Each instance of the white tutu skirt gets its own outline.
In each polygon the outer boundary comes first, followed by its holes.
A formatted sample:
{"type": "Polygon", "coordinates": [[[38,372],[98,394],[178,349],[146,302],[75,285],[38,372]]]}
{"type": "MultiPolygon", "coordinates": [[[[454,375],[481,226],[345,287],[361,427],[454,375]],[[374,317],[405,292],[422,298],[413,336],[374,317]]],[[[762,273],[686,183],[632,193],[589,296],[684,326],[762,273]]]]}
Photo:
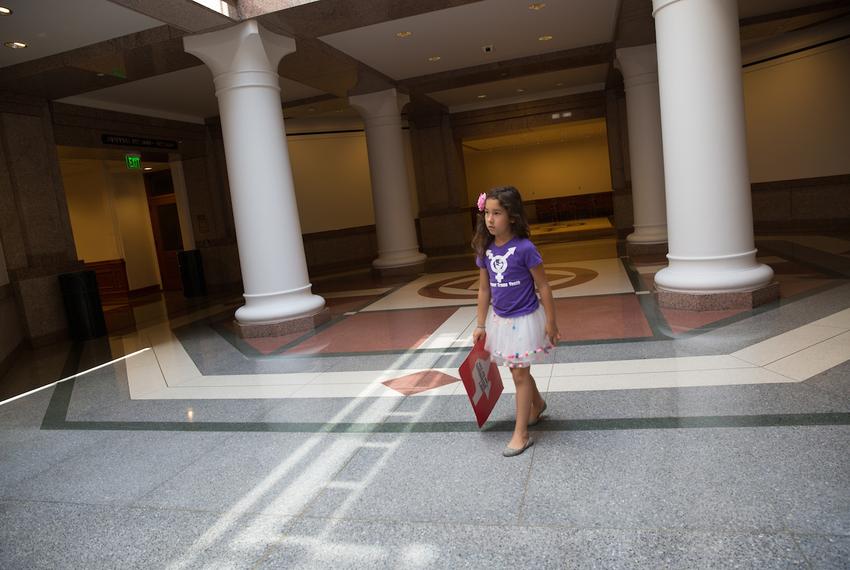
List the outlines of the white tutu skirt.
{"type": "Polygon", "coordinates": [[[522,316],[510,318],[500,317],[494,313],[491,306],[488,312],[486,323],[485,349],[490,352],[492,361],[500,365],[506,365],[511,368],[520,367],[529,367],[532,363],[541,361],[553,347],[546,337],[545,332],[546,318],[544,309],[541,304],[534,312],[522,316]]]}

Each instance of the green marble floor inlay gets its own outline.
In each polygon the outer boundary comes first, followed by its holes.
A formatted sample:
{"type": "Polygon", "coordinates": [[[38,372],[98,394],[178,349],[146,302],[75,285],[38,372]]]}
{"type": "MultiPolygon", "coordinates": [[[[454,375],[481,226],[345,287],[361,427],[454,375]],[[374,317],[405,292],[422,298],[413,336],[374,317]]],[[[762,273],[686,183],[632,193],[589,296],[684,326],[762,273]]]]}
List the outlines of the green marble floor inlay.
{"type": "MultiPolygon", "coordinates": [[[[146,431],[327,433],[435,433],[488,431],[493,432],[511,432],[515,426],[512,421],[489,421],[480,431],[473,420],[462,422],[383,422],[367,423],[345,422],[239,422],[79,421],[67,420],[67,413],[73,391],[74,379],[56,385],[42,424],[42,430],[101,430],[146,431]]],[[[535,427],[533,431],[577,431],[720,428],[786,427],[809,426],[850,425],[850,413],[832,412],[825,413],[730,415],[671,417],[625,418],[608,418],[567,420],[547,419],[535,427]]]]}

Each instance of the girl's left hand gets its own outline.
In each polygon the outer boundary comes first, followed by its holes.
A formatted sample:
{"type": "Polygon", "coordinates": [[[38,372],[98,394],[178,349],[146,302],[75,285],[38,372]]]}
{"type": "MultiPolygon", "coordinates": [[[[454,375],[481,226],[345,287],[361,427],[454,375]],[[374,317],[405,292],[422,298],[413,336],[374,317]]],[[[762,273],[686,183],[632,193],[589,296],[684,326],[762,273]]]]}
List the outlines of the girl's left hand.
{"type": "Polygon", "coordinates": [[[560,338],[559,331],[557,325],[553,323],[548,323],[545,328],[545,333],[547,338],[552,346],[556,346],[560,338]]]}

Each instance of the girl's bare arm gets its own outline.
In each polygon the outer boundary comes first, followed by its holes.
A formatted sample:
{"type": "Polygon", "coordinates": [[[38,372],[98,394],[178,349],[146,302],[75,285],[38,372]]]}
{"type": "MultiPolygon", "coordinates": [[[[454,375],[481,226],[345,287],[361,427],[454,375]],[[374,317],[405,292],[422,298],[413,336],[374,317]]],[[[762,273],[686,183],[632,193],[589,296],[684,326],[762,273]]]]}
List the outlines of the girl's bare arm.
{"type": "Polygon", "coordinates": [[[488,271],[484,268],[480,268],[479,285],[477,300],[477,320],[475,324],[479,326],[473,331],[473,341],[477,342],[480,336],[485,333],[484,326],[486,322],[486,318],[491,299],[491,295],[488,271]]]}
{"type": "Polygon", "coordinates": [[[546,335],[554,346],[560,339],[556,318],[555,306],[551,288],[546,277],[543,264],[542,263],[530,269],[535,282],[536,287],[540,294],[540,298],[545,312],[547,321],[546,328],[546,335]]]}

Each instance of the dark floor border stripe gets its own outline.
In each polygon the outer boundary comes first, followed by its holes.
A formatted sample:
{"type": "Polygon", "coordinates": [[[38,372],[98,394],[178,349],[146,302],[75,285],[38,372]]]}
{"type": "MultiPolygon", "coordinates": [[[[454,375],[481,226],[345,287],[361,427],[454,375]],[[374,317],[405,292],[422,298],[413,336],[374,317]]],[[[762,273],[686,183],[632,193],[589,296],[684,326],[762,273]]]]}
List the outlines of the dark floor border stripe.
{"type": "MultiPolygon", "coordinates": [[[[63,429],[71,399],[75,382],[75,377],[59,383],[55,387],[42,421],[42,429],[63,429]]],[[[61,378],[68,378],[78,373],[84,348],[83,343],[74,343],[71,347],[61,373],[61,378]]]]}
{"type": "MultiPolygon", "coordinates": [[[[254,422],[239,423],[229,422],[127,422],[105,421],[66,421],[46,422],[42,429],[62,430],[176,431],[185,432],[272,432],[295,433],[451,433],[484,431],[491,432],[511,432],[515,428],[512,421],[488,422],[481,431],[471,422],[355,423],[276,423],[254,422]]],[[[553,432],[664,429],[783,427],[823,426],[850,425],[850,413],[830,413],[670,417],[592,419],[578,420],[546,420],[532,430],[553,432]]]]}
{"type": "Polygon", "coordinates": [[[645,291],[649,291],[642,278],[631,260],[628,256],[622,256],[618,259],[626,272],[635,293],[645,291]]]}

